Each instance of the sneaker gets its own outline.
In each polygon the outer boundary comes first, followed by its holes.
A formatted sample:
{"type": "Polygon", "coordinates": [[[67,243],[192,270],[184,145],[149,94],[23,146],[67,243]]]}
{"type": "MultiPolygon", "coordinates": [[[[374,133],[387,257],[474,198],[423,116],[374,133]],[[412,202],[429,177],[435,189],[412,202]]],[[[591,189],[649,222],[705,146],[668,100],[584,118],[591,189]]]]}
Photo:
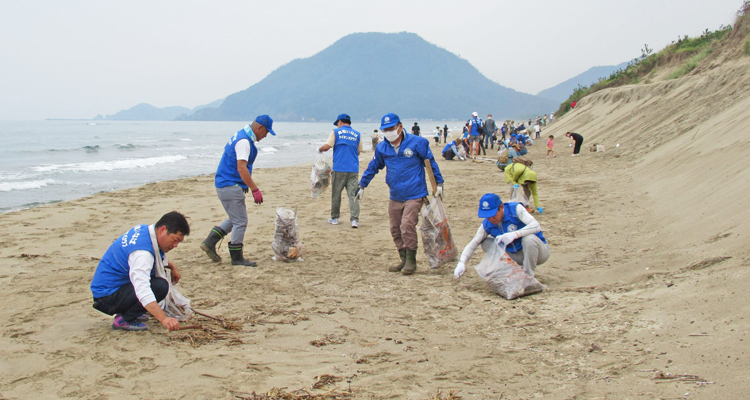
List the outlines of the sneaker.
{"type": "MultiPolygon", "coordinates": [[[[145,313],[136,318],[137,321],[144,322],[148,322],[149,318],[149,314],[145,313]]],[[[119,314],[114,314],[115,319],[116,318],[121,317],[121,314],[117,313],[119,314]]]]}
{"type": "Polygon", "coordinates": [[[339,221],[338,223],[338,218],[331,218],[327,221],[331,224],[334,225],[338,225],[339,221]]]}
{"type": "Polygon", "coordinates": [[[351,222],[351,227],[354,228],[359,228],[359,222],[355,220],[354,220],[352,221],[351,222]]]}
{"type": "Polygon", "coordinates": [[[129,321],[125,321],[121,315],[117,315],[113,321],[112,328],[114,329],[130,331],[139,331],[148,330],[148,326],[141,322],[137,320],[129,321]]]}

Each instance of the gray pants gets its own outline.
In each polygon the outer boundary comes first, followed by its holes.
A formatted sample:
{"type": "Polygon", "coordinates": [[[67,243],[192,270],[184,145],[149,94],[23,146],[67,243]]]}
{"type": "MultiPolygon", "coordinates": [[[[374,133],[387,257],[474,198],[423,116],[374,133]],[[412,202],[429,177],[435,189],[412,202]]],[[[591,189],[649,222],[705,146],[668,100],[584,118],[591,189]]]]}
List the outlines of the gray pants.
{"type": "Polygon", "coordinates": [[[245,232],[247,227],[248,219],[245,201],[245,195],[241,187],[236,185],[216,189],[219,198],[229,218],[218,226],[226,232],[232,232],[231,243],[236,244],[242,244],[244,239],[245,232]]]}
{"type": "Polygon", "coordinates": [[[355,200],[355,196],[358,186],[358,172],[342,172],[332,171],[332,184],[331,219],[337,219],[340,217],[341,195],[344,188],[346,188],[346,190],[349,202],[350,218],[351,221],[359,221],[360,206],[358,201],[355,200]]]}
{"type": "MultiPolygon", "coordinates": [[[[532,234],[522,237],[522,249],[515,253],[507,253],[512,260],[523,266],[523,270],[530,276],[534,278],[536,266],[544,263],[550,258],[550,250],[549,245],[545,243],[537,236],[532,234]]],[[[494,245],[495,237],[489,236],[481,244],[482,248],[485,252],[489,251],[490,247],[494,245]]]]}

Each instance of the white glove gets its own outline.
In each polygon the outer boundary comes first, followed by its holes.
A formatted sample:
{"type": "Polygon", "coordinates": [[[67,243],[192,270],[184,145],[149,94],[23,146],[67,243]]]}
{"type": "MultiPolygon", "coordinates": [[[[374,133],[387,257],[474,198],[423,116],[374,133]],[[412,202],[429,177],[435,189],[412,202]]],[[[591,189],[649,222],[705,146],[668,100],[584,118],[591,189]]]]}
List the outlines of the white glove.
{"type": "Polygon", "coordinates": [[[360,201],[363,199],[364,187],[360,186],[359,185],[357,191],[355,194],[355,199],[356,201],[360,201]]]}
{"type": "Polygon", "coordinates": [[[498,236],[495,240],[496,244],[505,247],[519,237],[518,235],[515,231],[513,232],[505,233],[505,234],[498,236]]]}
{"type": "Polygon", "coordinates": [[[442,200],[443,194],[443,184],[438,184],[437,189],[435,195],[436,197],[440,197],[442,200]]]}
{"type": "Polygon", "coordinates": [[[454,271],[454,277],[455,279],[459,279],[463,274],[465,271],[465,265],[463,262],[459,262],[456,267],[454,271]]]}

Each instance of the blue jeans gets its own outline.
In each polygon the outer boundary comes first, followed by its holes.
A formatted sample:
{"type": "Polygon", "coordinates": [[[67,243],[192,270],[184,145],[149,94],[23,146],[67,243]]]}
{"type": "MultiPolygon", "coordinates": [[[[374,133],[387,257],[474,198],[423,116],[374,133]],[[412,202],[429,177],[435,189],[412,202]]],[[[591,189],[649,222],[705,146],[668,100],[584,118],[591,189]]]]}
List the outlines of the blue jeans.
{"type": "MultiPolygon", "coordinates": [[[[128,283],[120,288],[111,295],[100,298],[94,298],[93,308],[108,315],[122,314],[124,321],[131,321],[144,314],[146,310],[140,302],[137,297],[132,283],[128,283]]],[[[157,303],[163,300],[167,295],[169,291],[169,284],[165,279],[157,277],[151,277],[151,289],[155,296],[157,303]]]]}

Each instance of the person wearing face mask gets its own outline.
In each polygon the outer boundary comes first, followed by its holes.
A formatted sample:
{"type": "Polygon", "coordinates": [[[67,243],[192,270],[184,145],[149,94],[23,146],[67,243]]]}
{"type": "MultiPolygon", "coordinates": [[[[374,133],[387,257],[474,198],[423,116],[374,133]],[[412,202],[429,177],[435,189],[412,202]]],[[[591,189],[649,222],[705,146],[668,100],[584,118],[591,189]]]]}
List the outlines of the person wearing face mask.
{"type": "Polygon", "coordinates": [[[454,271],[454,278],[459,279],[465,271],[465,265],[472,256],[475,250],[481,246],[486,253],[495,243],[504,245],[506,252],[510,258],[523,267],[524,272],[534,278],[536,266],[544,263],[550,258],[550,248],[542,233],[540,224],[526,209],[521,203],[513,202],[503,203],[498,195],[491,193],[487,193],[480,198],[478,213],[478,217],[484,219],[475,236],[466,246],[454,271]]]}
{"type": "Polygon", "coordinates": [[[374,157],[369,164],[360,181],[356,199],[362,200],[364,191],[376,174],[386,167],[386,182],[390,190],[390,199],[388,208],[391,234],[400,258],[400,263],[389,268],[390,272],[412,275],[417,269],[416,256],[418,247],[417,230],[418,217],[424,201],[428,194],[425,178],[425,160],[429,161],[438,187],[435,195],[442,197],[444,181],[430,148],[429,141],[423,137],[407,134],[396,114],[390,113],[382,117],[380,128],[386,138],[376,148],[374,157]]]}
{"type": "Polygon", "coordinates": [[[276,135],[272,128],[273,120],[267,115],[260,115],[254,121],[238,131],[233,135],[225,146],[215,177],[215,185],[218,196],[229,218],[212,228],[208,236],[200,245],[201,249],[215,262],[220,262],[221,258],[216,251],[215,245],[231,231],[232,235],[228,246],[232,265],[239,265],[255,267],[258,263],[244,259],[243,251],[243,243],[248,221],[245,199],[247,193],[251,191],[255,204],[263,204],[263,197],[262,193],[252,178],[252,167],[258,153],[256,143],[264,139],[269,134],[276,135]]]}

